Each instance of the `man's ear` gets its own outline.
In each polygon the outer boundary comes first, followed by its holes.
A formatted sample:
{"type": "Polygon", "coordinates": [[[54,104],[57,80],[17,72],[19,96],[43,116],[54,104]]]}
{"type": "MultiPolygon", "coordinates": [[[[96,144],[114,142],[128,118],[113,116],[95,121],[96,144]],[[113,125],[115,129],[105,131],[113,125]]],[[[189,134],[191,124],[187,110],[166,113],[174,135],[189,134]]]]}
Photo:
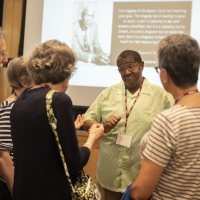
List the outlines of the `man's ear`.
{"type": "Polygon", "coordinates": [[[140,67],[143,71],[144,66],[144,62],[142,61],[140,65],[140,67]]]}

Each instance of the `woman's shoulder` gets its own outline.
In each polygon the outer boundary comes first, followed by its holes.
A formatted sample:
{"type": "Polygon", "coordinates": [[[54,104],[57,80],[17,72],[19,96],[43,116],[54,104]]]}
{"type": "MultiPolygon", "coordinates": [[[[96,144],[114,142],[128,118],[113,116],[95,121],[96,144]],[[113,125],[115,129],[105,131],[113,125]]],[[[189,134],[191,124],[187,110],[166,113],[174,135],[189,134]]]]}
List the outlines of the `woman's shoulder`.
{"type": "Polygon", "coordinates": [[[7,109],[12,108],[13,105],[15,101],[10,101],[6,99],[6,100],[3,101],[0,105],[0,109],[3,110],[7,109]]]}
{"type": "Polygon", "coordinates": [[[56,91],[55,90],[54,95],[56,98],[65,99],[71,99],[69,95],[67,93],[63,92],[56,91]]]}
{"type": "Polygon", "coordinates": [[[14,102],[10,102],[6,100],[2,102],[0,106],[0,119],[2,124],[2,120],[3,121],[7,120],[10,116],[11,111],[14,104],[14,102]]]}
{"type": "Polygon", "coordinates": [[[72,104],[72,101],[69,95],[63,92],[55,91],[54,95],[53,96],[53,101],[56,102],[61,103],[72,104]]]}
{"type": "Polygon", "coordinates": [[[156,119],[158,120],[162,119],[162,122],[165,118],[168,121],[173,122],[173,123],[178,120],[178,122],[180,118],[184,118],[185,117],[192,112],[190,111],[196,108],[191,108],[178,105],[175,105],[171,107],[167,109],[166,109],[161,112],[156,116],[155,121],[156,119]]]}
{"type": "Polygon", "coordinates": [[[162,111],[161,114],[165,115],[176,114],[177,116],[177,113],[182,112],[186,112],[192,109],[200,109],[200,108],[190,107],[184,106],[178,105],[180,104],[175,104],[175,105],[167,109],[162,111]]]}

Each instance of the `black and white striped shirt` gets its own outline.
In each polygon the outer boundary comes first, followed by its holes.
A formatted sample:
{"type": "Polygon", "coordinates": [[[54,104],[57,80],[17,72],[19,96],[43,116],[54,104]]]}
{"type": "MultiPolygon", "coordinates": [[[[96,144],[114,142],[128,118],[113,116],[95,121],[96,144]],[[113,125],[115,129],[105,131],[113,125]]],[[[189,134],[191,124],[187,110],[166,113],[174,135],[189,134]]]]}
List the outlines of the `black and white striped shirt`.
{"type": "Polygon", "coordinates": [[[145,135],[141,142],[141,146],[142,156],[146,157],[158,165],[165,168],[161,176],[160,180],[156,189],[153,195],[152,199],[179,200],[189,200],[193,200],[200,199],[200,108],[190,107],[184,107],[179,105],[175,105],[175,106],[171,108],[164,111],[156,117],[149,132],[145,135]]]}
{"type": "Polygon", "coordinates": [[[11,135],[11,129],[10,118],[10,114],[12,107],[14,103],[15,102],[11,102],[5,101],[0,105],[0,151],[5,150],[9,150],[12,157],[12,147],[13,147],[11,135]]]}

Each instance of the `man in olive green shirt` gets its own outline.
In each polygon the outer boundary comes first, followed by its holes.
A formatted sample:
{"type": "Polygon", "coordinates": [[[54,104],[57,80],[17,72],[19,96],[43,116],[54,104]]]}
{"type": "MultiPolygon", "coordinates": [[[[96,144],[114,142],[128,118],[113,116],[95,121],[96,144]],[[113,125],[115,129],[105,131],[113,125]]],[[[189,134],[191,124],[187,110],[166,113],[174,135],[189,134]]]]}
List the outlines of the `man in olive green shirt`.
{"type": "Polygon", "coordinates": [[[87,130],[93,123],[104,123],[105,135],[100,142],[100,151],[97,169],[97,181],[102,192],[103,200],[120,200],[122,192],[124,192],[127,185],[134,181],[137,175],[140,163],[139,156],[139,144],[142,137],[150,128],[154,116],[163,110],[170,107],[173,103],[173,97],[163,89],[158,86],[150,84],[142,75],[144,64],[139,53],[131,50],[125,50],[118,56],[117,63],[118,69],[123,81],[104,90],[101,93],[89,108],[85,114],[85,121],[84,126],[87,130]]]}

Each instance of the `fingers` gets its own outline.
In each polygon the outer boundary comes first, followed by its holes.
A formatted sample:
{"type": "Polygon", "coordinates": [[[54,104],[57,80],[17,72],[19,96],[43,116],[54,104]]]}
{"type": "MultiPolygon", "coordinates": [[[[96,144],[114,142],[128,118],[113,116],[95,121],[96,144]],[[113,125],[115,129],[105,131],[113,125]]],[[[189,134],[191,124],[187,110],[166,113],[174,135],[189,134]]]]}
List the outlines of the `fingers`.
{"type": "Polygon", "coordinates": [[[105,122],[107,125],[112,126],[116,125],[120,120],[122,118],[118,116],[110,116],[105,122]]]}
{"type": "Polygon", "coordinates": [[[96,124],[93,124],[89,130],[89,135],[90,139],[92,137],[94,140],[95,141],[99,140],[104,134],[104,128],[102,124],[96,123],[98,124],[94,123],[96,124]]]}
{"type": "Polygon", "coordinates": [[[75,123],[75,128],[77,129],[81,128],[84,122],[84,114],[80,115],[82,114],[79,114],[76,119],[74,123],[75,123]]]}
{"type": "Polygon", "coordinates": [[[108,132],[112,129],[117,125],[121,118],[122,117],[116,116],[111,116],[107,118],[103,123],[104,127],[104,131],[107,132],[108,132]]]}
{"type": "Polygon", "coordinates": [[[90,129],[104,129],[103,124],[99,123],[96,123],[92,125],[90,129]]]}

